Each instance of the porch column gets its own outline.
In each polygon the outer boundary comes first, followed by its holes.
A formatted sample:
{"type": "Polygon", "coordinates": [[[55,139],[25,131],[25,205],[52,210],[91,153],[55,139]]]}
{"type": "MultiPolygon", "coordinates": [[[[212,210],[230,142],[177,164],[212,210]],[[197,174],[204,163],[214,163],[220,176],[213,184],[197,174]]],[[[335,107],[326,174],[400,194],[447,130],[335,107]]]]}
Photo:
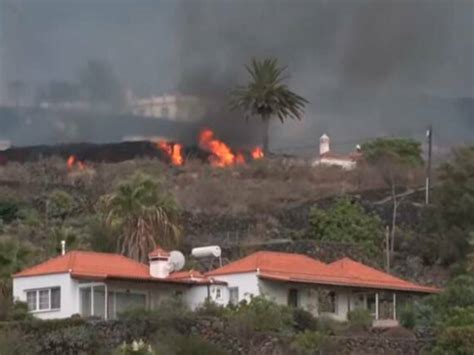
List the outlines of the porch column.
{"type": "Polygon", "coordinates": [[[397,319],[396,308],[396,294],[397,293],[393,292],[393,319],[395,320],[397,319]]]}
{"type": "Polygon", "coordinates": [[[379,318],[379,294],[377,291],[375,294],[375,319],[378,320],[379,318]]]}
{"type": "Polygon", "coordinates": [[[108,318],[108,289],[107,284],[103,285],[105,286],[105,312],[104,319],[107,320],[108,318]]]}

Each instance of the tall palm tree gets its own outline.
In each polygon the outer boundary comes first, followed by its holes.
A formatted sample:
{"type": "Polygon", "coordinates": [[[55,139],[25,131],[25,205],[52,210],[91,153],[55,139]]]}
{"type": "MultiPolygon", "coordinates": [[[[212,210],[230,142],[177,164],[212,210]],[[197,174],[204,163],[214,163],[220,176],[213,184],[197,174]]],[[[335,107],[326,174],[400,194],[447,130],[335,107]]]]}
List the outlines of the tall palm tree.
{"type": "Polygon", "coordinates": [[[180,232],[178,225],[179,210],[177,204],[172,195],[165,192],[160,181],[148,175],[137,173],[127,180],[120,183],[112,194],[106,196],[105,202],[106,212],[106,224],[120,230],[119,238],[117,242],[119,253],[139,261],[145,261],[149,252],[155,248],[158,243],[164,247],[173,247],[178,243],[180,232]]]}
{"type": "Polygon", "coordinates": [[[285,78],[283,75],[287,67],[279,67],[277,59],[271,58],[260,60],[253,59],[250,66],[246,65],[246,69],[251,77],[250,81],[246,86],[242,86],[235,89],[232,94],[231,108],[242,108],[246,114],[247,119],[252,116],[259,116],[263,122],[264,126],[263,147],[265,153],[268,153],[269,143],[269,127],[270,121],[273,117],[277,117],[283,123],[287,118],[300,120],[303,117],[305,104],[309,101],[290,90],[287,85],[283,83],[285,78]]]}

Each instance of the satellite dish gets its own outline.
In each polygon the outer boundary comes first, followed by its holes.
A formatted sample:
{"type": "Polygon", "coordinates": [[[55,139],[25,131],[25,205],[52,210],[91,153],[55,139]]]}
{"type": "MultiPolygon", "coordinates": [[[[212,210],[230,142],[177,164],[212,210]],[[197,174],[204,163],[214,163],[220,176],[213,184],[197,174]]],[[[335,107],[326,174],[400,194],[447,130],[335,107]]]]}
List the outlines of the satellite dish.
{"type": "Polygon", "coordinates": [[[171,267],[171,271],[178,271],[182,269],[184,267],[185,263],[185,258],[183,254],[179,251],[175,250],[170,252],[169,261],[169,263],[171,267]]]}

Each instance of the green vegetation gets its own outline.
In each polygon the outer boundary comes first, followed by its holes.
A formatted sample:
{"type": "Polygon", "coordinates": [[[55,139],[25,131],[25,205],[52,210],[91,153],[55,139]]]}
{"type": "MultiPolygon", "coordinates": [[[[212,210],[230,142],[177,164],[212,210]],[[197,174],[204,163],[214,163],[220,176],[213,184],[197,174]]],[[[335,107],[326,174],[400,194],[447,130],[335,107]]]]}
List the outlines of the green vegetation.
{"type": "Polygon", "coordinates": [[[165,248],[172,248],[177,244],[180,231],[178,225],[179,210],[173,196],[166,192],[163,188],[160,181],[149,176],[141,174],[136,174],[129,179],[119,184],[113,193],[105,197],[106,223],[112,228],[118,231],[119,235],[118,241],[121,254],[140,261],[146,261],[149,252],[158,244],[165,248]]]}
{"type": "MultiPolygon", "coordinates": [[[[265,160],[239,167],[215,170],[194,160],[179,169],[167,169],[157,160],[136,160],[115,164],[92,164],[84,171],[68,171],[63,160],[59,158],[24,164],[10,164],[0,167],[0,195],[0,321],[18,325],[18,329],[7,334],[0,347],[16,337],[23,337],[19,329],[43,329],[47,337],[39,337],[47,349],[64,349],[67,344],[74,344],[80,349],[97,346],[96,335],[88,330],[90,325],[83,320],[66,327],[53,325],[49,322],[30,321],[24,304],[12,302],[10,274],[59,254],[59,241],[66,240],[68,250],[79,249],[115,252],[120,251],[141,261],[156,243],[170,249],[180,242],[178,228],[195,240],[180,239],[185,243],[200,243],[199,238],[236,229],[242,242],[284,237],[297,234],[307,236],[313,240],[362,245],[370,262],[377,263],[380,259],[383,243],[383,226],[392,222],[391,208],[386,186],[378,165],[370,163],[350,172],[342,172],[336,169],[314,168],[292,165],[277,159],[265,160]],[[352,197],[360,189],[372,190],[352,197]],[[308,208],[316,203],[320,206],[312,209],[308,216],[308,208]],[[243,224],[248,229],[245,233],[240,229],[243,224]],[[349,193],[339,198],[341,191],[349,193]]],[[[474,235],[472,212],[474,208],[474,148],[467,147],[455,151],[452,158],[435,171],[432,204],[423,207],[421,193],[407,196],[403,203],[399,197],[398,242],[393,265],[403,276],[423,282],[439,277],[432,271],[452,272],[450,284],[442,294],[415,303],[401,312],[403,325],[416,330],[432,329],[438,339],[436,351],[448,354],[467,353],[473,322],[473,286],[474,250],[471,245],[474,235]],[[420,270],[412,270],[407,258],[420,257],[420,270]]],[[[197,320],[216,319],[225,324],[224,329],[247,346],[255,346],[253,334],[275,334],[288,339],[304,353],[305,344],[318,344],[324,337],[342,333],[347,326],[321,318],[316,319],[310,314],[299,309],[277,306],[264,299],[257,298],[248,304],[225,308],[209,303],[193,313],[177,304],[160,307],[159,312],[135,311],[135,317],[124,314],[117,324],[132,322],[134,331],[120,340],[128,343],[141,338],[141,332],[150,322],[161,328],[171,328],[175,334],[158,334],[142,338],[156,352],[170,348],[169,339],[186,349],[185,338],[189,336],[203,337],[190,331],[197,320]]],[[[398,188],[402,187],[408,191],[421,183],[420,179],[409,180],[410,175],[417,176],[420,160],[399,151],[397,155],[408,155],[406,168],[398,170],[398,165],[389,166],[398,188]]],[[[351,313],[351,322],[359,323],[357,315],[351,313]]],[[[189,344],[200,341],[194,337],[189,344]]]]}
{"type": "Polygon", "coordinates": [[[310,225],[309,237],[319,241],[324,241],[348,243],[358,243],[363,245],[368,255],[373,257],[379,255],[384,242],[383,233],[383,227],[380,219],[375,215],[367,214],[359,203],[347,198],[341,198],[328,208],[324,209],[316,207],[311,208],[309,219],[310,225]]]}
{"type": "Polygon", "coordinates": [[[368,329],[372,325],[373,317],[370,311],[369,310],[358,308],[360,309],[355,309],[349,312],[348,314],[348,318],[350,326],[354,328],[368,329]]]}
{"type": "Polygon", "coordinates": [[[365,159],[370,163],[379,163],[382,161],[390,160],[394,162],[402,163],[412,165],[419,165],[423,163],[421,145],[419,142],[408,138],[377,138],[377,139],[364,143],[361,147],[365,159]]]}
{"type": "Polygon", "coordinates": [[[291,91],[283,82],[285,78],[283,75],[287,67],[279,67],[277,59],[269,59],[259,60],[253,59],[250,65],[246,67],[248,73],[251,77],[250,83],[246,86],[237,88],[233,93],[233,97],[232,108],[240,108],[245,111],[247,117],[259,116],[264,124],[263,149],[266,154],[269,150],[269,127],[270,121],[273,117],[277,117],[283,123],[288,118],[300,120],[303,116],[303,111],[307,100],[291,91]]]}

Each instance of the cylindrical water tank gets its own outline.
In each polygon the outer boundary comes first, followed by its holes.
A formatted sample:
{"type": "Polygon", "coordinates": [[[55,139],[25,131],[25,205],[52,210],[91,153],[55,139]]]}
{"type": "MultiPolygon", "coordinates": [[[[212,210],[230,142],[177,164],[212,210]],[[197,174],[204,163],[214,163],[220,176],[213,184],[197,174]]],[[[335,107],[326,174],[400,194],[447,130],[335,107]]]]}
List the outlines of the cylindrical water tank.
{"type": "Polygon", "coordinates": [[[217,258],[221,256],[221,248],[218,246],[208,246],[204,247],[201,247],[193,248],[191,253],[194,257],[198,258],[211,257],[215,257],[217,258]]]}

